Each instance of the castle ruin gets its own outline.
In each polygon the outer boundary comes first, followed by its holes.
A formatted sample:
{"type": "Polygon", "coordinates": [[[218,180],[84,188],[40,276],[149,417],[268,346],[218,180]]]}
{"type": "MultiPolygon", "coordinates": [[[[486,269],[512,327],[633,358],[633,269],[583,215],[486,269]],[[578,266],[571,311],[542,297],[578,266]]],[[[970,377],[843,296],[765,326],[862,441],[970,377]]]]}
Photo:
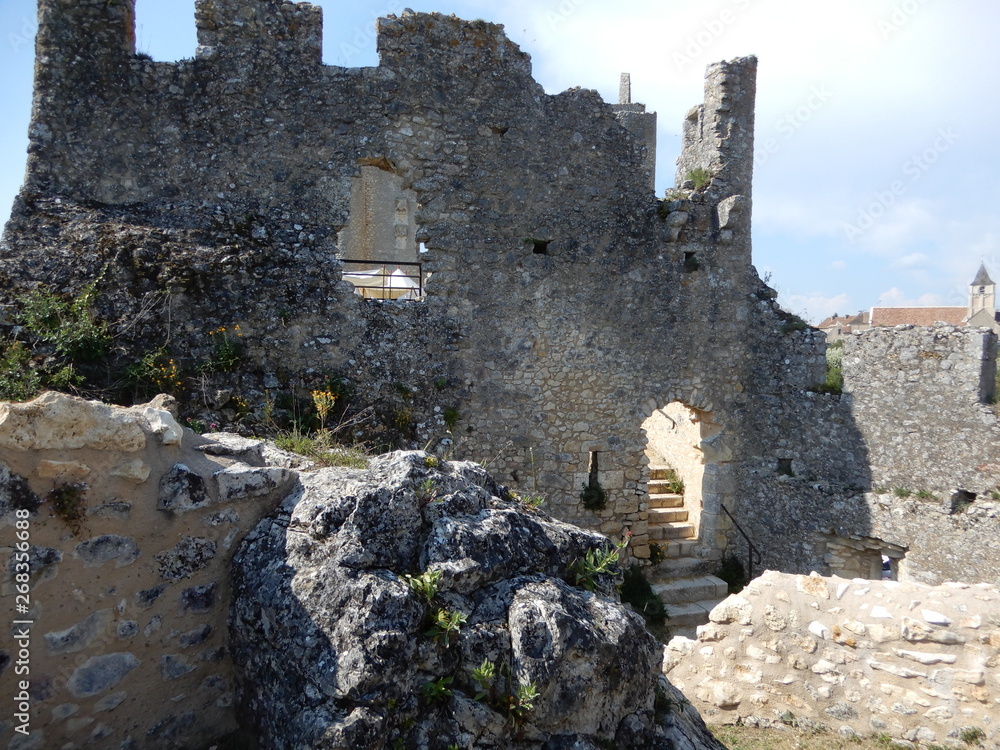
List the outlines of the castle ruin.
{"type": "Polygon", "coordinates": [[[844,395],[823,393],[825,337],[780,309],[751,263],[755,61],[751,56],[709,66],[704,101],[685,116],[676,185],[663,200],[652,193],[656,117],[634,102],[625,80],[617,105],[584,88],[548,96],[532,78],[530,58],[493,24],[419,12],[379,19],[377,68],[341,68],[321,63],[321,9],[277,0],[196,0],[198,47],[192,60],[158,63],[134,54],[134,0],[40,0],[35,96],[26,178],[0,246],[0,278],[6,297],[41,284],[68,293],[98,279],[102,316],[132,322],[118,344],[135,355],[162,346],[192,371],[212,354],[209,331],[240,326],[243,352],[233,373],[205,373],[182,394],[182,410],[225,414],[236,397],[255,406],[335,377],[348,385],[353,404],[372,408],[416,447],[449,439],[454,457],[479,459],[514,489],[544,494],[551,514],[618,538],[631,532],[630,555],[647,561],[658,544],[671,575],[710,573],[727,553],[751,563],[748,538],[758,553],[754,568],[874,577],[886,555],[898,576],[931,583],[974,575],[994,585],[1000,578],[997,530],[989,493],[1000,485],[996,417],[987,403],[996,338],[991,332],[955,327],[867,332],[846,345],[844,395]],[[660,467],[677,469],[687,488],[681,508],[657,502],[660,467]],[[604,507],[584,508],[582,491],[597,486],[604,494],[604,507]],[[370,286],[368,276],[390,277],[394,268],[408,281],[370,286]]]}

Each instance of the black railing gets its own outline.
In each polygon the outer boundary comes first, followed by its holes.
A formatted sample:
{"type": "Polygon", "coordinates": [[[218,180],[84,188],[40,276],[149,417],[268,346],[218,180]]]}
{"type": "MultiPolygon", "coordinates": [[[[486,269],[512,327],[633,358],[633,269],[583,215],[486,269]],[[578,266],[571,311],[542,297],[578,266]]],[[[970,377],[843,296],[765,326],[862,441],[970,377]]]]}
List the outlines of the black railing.
{"type": "Polygon", "coordinates": [[[423,281],[422,264],[415,262],[343,260],[343,279],[353,284],[358,294],[365,298],[391,300],[403,299],[407,300],[423,298],[423,281]]]}
{"type": "Polygon", "coordinates": [[[748,535],[742,528],[734,516],[725,505],[720,504],[721,509],[725,512],[737,530],[744,538],[748,546],[748,581],[754,580],[754,555],[759,563],[762,559],[762,555],[753,543],[748,535]]]}

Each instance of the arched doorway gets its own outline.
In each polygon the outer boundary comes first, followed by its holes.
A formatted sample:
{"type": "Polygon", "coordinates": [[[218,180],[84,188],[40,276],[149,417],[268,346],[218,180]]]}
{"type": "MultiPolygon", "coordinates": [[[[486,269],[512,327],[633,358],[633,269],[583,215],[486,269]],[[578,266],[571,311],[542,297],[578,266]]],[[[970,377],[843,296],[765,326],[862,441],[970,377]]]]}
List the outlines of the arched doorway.
{"type": "Polygon", "coordinates": [[[723,428],[713,420],[713,413],[690,407],[678,400],[652,412],[642,425],[647,438],[645,453],[649,463],[649,515],[650,541],[662,546],[667,557],[692,557],[707,561],[720,561],[727,544],[729,523],[720,517],[722,504],[733,492],[729,463],[733,459],[726,447],[723,428]]]}

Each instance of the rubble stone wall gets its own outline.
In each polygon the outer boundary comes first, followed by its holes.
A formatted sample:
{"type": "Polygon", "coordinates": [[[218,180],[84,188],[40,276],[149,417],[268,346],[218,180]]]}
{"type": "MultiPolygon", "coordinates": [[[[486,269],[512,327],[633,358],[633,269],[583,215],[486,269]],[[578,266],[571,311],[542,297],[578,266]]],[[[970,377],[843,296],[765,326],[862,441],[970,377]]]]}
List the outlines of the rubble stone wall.
{"type": "Polygon", "coordinates": [[[874,482],[881,487],[942,492],[958,489],[984,495],[1000,487],[1000,429],[992,402],[996,369],[997,336],[988,329],[939,325],[932,327],[899,326],[893,329],[875,328],[846,338],[843,363],[845,392],[860,431],[868,447],[874,482]]]}
{"type": "Polygon", "coordinates": [[[0,645],[0,675],[8,700],[18,693],[6,689],[27,681],[29,716],[18,721],[9,710],[0,722],[0,742],[7,747],[65,747],[196,747],[235,729],[233,665],[228,649],[227,620],[231,590],[230,563],[240,541],[295,483],[296,474],[277,450],[266,460],[263,443],[239,439],[223,446],[180,427],[163,401],[127,409],[48,392],[32,403],[0,405],[0,532],[4,541],[0,563],[0,598],[7,613],[24,604],[0,645]],[[30,739],[15,732],[15,725],[30,725],[30,739]],[[57,498],[63,498],[63,514],[54,511],[57,498]]]}
{"type": "MultiPolygon", "coordinates": [[[[379,20],[379,67],[353,69],[324,66],[319,59],[319,9],[270,0],[197,2],[198,48],[192,60],[161,64],[133,54],[131,0],[41,0],[36,91],[27,178],[3,237],[0,278],[8,295],[40,283],[68,292],[99,277],[101,313],[131,323],[116,341],[135,356],[165,345],[187,377],[179,399],[183,414],[211,422],[237,422],[236,399],[258,417],[281,394],[305,392],[328,376],[347,382],[354,406],[371,406],[415,448],[447,439],[455,456],[484,460],[513,486],[546,494],[556,515],[615,535],[631,530],[635,555],[647,556],[645,419],[674,400],[708,413],[726,434],[730,466],[720,468],[718,501],[737,506],[735,468],[750,456],[760,423],[787,437],[800,429],[793,409],[777,418],[770,406],[822,380],[822,355],[810,335],[792,331],[751,264],[750,225],[756,59],[746,58],[710,65],[698,127],[685,128],[683,165],[708,172],[711,182],[695,191],[683,180],[668,200],[657,200],[648,187],[648,148],[595,92],[578,88],[548,96],[531,77],[530,59],[493,24],[412,12],[379,20]],[[366,169],[389,170],[416,202],[415,236],[429,280],[423,302],[363,302],[341,278],[339,237],[351,222],[351,187],[366,169]],[[597,515],[581,508],[577,478],[595,451],[608,471],[608,506],[597,515]],[[240,326],[242,358],[231,373],[206,372],[214,329],[240,326]]],[[[722,527],[711,534],[714,548],[728,539],[722,527]]]]}
{"type": "Polygon", "coordinates": [[[799,576],[768,572],[737,595],[731,596],[711,611],[710,623],[698,629],[697,641],[675,637],[665,651],[664,669],[672,683],[680,688],[710,723],[740,721],[766,725],[797,722],[805,726],[820,724],[848,736],[882,733],[907,741],[961,747],[961,732],[979,730],[983,748],[999,748],[1000,642],[1000,591],[995,586],[952,583],[934,587],[913,583],[799,576]]]}

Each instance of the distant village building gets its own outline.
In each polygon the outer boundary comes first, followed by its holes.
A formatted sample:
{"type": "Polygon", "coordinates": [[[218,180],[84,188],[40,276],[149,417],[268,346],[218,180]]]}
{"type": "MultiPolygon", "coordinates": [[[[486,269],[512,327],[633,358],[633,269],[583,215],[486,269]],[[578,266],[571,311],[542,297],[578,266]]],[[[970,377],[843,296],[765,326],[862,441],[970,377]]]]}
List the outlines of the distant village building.
{"type": "Polygon", "coordinates": [[[969,288],[969,300],[967,306],[885,307],[873,307],[871,311],[853,316],[833,316],[821,322],[817,327],[826,333],[828,343],[833,343],[848,334],[874,327],[893,327],[899,325],[930,326],[938,322],[959,326],[986,327],[1000,334],[1000,320],[996,308],[996,286],[983,263],[969,288]]]}
{"type": "Polygon", "coordinates": [[[852,316],[841,316],[835,315],[827,318],[818,325],[819,329],[825,332],[829,344],[842,339],[845,335],[861,331],[870,328],[870,313],[866,311],[852,316]]]}

